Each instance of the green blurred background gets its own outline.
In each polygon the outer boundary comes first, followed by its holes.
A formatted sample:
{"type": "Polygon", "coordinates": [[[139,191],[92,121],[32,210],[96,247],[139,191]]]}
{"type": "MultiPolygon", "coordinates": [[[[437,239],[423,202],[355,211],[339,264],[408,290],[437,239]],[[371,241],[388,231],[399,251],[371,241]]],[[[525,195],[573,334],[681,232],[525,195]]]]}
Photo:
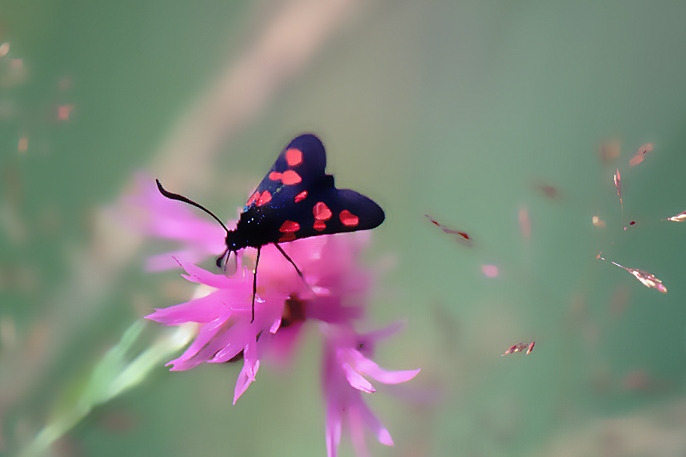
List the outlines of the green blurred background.
{"type": "MultiPolygon", "coordinates": [[[[307,130],[323,138],[339,186],[357,189],[378,201],[388,214],[364,259],[384,268],[371,302],[370,326],[406,319],[406,330],[381,346],[376,361],[391,369],[423,368],[419,376],[399,389],[381,388],[369,401],[396,440],[394,449],[369,440],[373,456],[686,456],[684,239],[686,226],[659,220],[686,210],[686,182],[681,178],[686,142],[686,2],[588,1],[579,2],[286,0],[280,1],[145,1],[136,2],[4,0],[0,8],[0,96],[0,454],[17,455],[79,394],[92,370],[133,321],[157,308],[184,301],[193,290],[174,272],[148,275],[142,268],[145,257],[169,246],[139,239],[107,215],[141,168],[228,218],[232,216],[290,138],[307,130]],[[608,259],[655,274],[669,289],[667,296],[643,286],[625,271],[595,259],[601,249],[608,259]],[[425,213],[474,237],[473,249],[460,245],[425,220],[425,213]],[[599,149],[613,140],[621,145],[621,157],[611,166],[602,165],[599,149]],[[499,357],[511,344],[536,340],[534,353],[499,357]],[[656,147],[638,167],[628,167],[629,158],[648,141],[656,147]],[[623,172],[623,216],[611,177],[616,166],[623,172]],[[525,210],[531,222],[531,239],[524,237],[517,218],[525,210]],[[498,278],[483,277],[481,264],[499,265],[498,278]],[[606,222],[605,229],[592,226],[594,214],[606,222]]],[[[47,451],[55,456],[325,455],[323,402],[319,394],[319,338],[311,328],[293,367],[282,372],[263,364],[256,382],[235,406],[230,406],[239,365],[203,366],[188,372],[168,373],[160,361],[140,385],[98,407],[47,451]]],[[[152,342],[160,329],[149,324],[143,332],[152,342]]],[[[345,439],[341,455],[354,455],[345,439]]]]}

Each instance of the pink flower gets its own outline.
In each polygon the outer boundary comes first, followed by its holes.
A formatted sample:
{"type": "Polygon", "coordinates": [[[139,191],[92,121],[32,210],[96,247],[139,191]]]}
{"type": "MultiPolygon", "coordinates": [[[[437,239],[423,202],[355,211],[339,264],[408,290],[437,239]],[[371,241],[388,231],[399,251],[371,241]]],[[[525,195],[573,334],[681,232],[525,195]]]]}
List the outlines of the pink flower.
{"type": "Polygon", "coordinates": [[[383,445],[392,446],[393,442],[389,432],[367,406],[361,393],[372,393],[376,391],[372,384],[366,379],[365,375],[385,384],[395,384],[409,381],[417,375],[420,370],[388,371],[381,368],[363,354],[371,354],[373,347],[378,339],[388,336],[397,329],[393,327],[365,335],[355,334],[350,328],[331,326],[323,324],[323,332],[325,336],[324,365],[323,381],[327,407],[326,422],[326,438],[328,457],[335,457],[341,434],[341,429],[344,421],[346,422],[356,451],[359,456],[367,456],[368,452],[364,438],[364,428],[369,429],[383,445]]]}
{"type": "MultiPolygon", "coordinates": [[[[151,222],[144,228],[151,234],[181,241],[186,245],[180,251],[188,257],[169,258],[185,270],[184,278],[201,286],[205,292],[186,302],[168,308],[158,309],[146,318],[168,325],[179,325],[189,322],[199,323],[199,331],[195,340],[180,357],[169,362],[173,371],[187,370],[203,363],[223,363],[243,359],[243,367],[238,377],[234,392],[234,404],[256,378],[261,362],[265,360],[287,363],[296,347],[301,328],[308,321],[317,321],[323,339],[324,353],[322,381],[326,402],[326,439],[328,455],[334,457],[340,440],[342,425],[346,424],[358,455],[368,455],[364,439],[364,430],[369,429],[383,445],[393,445],[390,434],[365,404],[363,395],[376,391],[367,377],[387,385],[411,380],[420,370],[387,372],[370,359],[376,342],[397,330],[397,326],[366,334],[357,333],[354,325],[364,317],[368,292],[372,284],[373,275],[358,264],[358,256],[369,240],[369,233],[364,232],[314,237],[282,244],[283,248],[304,274],[305,282],[300,278],[293,267],[273,245],[267,245],[262,248],[259,266],[254,320],[251,324],[252,272],[245,264],[252,264],[253,250],[242,251],[238,258],[238,269],[235,275],[227,276],[222,272],[212,273],[195,265],[187,258],[199,255],[219,255],[223,249],[224,231],[219,226],[203,220],[180,203],[168,202],[148,194],[137,202],[151,207],[151,219],[162,218],[165,223],[151,222]],[[178,207],[175,213],[168,204],[178,207]]],[[[155,265],[165,264],[157,256],[155,265]]]]}

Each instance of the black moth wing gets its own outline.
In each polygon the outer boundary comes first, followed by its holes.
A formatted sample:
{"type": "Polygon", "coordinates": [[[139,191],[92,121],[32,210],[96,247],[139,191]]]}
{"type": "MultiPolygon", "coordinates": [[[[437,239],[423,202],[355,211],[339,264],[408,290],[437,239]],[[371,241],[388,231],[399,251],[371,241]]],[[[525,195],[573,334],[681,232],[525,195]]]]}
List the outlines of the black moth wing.
{"type": "Polygon", "coordinates": [[[329,188],[320,190],[311,194],[307,199],[295,205],[296,208],[291,207],[289,212],[284,215],[284,222],[279,228],[277,233],[272,233],[273,238],[278,236],[278,242],[284,242],[319,235],[349,232],[372,229],[380,225],[385,220],[385,214],[378,204],[369,198],[355,191],[346,189],[336,189],[333,185],[329,188]]]}
{"type": "MultiPolygon", "coordinates": [[[[330,209],[332,213],[331,219],[325,221],[326,229],[322,231],[314,229],[313,233],[304,236],[310,236],[322,233],[330,234],[337,233],[372,229],[377,227],[385,220],[385,214],[381,207],[375,202],[369,198],[355,191],[347,189],[336,189],[334,186],[332,198],[322,200],[330,209]]],[[[307,224],[303,229],[307,233],[309,233],[307,224]]]]}
{"type": "Polygon", "coordinates": [[[373,201],[367,197],[354,191],[345,189],[340,190],[335,188],[333,176],[325,174],[326,158],[324,146],[318,138],[310,133],[297,137],[282,151],[272,168],[259,185],[246,204],[237,228],[245,241],[245,245],[257,247],[265,244],[284,242],[313,236],[371,229],[381,224],[385,217],[383,210],[373,201]]]}
{"type": "Polygon", "coordinates": [[[245,204],[243,212],[247,212],[254,208],[258,208],[258,213],[268,214],[271,208],[282,206],[288,202],[293,201],[297,195],[314,188],[325,187],[331,178],[325,174],[326,160],[325,148],[319,138],[312,134],[304,134],[295,138],[285,147],[276,160],[274,164],[245,204]]]}

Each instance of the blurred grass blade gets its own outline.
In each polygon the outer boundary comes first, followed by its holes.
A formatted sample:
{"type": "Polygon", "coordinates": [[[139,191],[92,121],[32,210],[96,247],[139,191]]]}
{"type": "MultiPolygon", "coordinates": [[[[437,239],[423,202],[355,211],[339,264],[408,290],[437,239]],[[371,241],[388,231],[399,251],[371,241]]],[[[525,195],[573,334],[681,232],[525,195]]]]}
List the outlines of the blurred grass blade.
{"type": "Polygon", "coordinates": [[[85,379],[78,379],[64,390],[61,397],[56,402],[50,419],[46,425],[20,455],[22,457],[31,457],[47,455],[50,446],[85,418],[96,406],[101,405],[122,394],[142,382],[154,368],[158,367],[179,350],[188,344],[196,332],[196,324],[183,325],[172,329],[164,329],[162,334],[150,345],[140,353],[135,353],[134,347],[139,341],[146,322],[138,319],[124,333],[120,341],[104,355],[85,379]]]}

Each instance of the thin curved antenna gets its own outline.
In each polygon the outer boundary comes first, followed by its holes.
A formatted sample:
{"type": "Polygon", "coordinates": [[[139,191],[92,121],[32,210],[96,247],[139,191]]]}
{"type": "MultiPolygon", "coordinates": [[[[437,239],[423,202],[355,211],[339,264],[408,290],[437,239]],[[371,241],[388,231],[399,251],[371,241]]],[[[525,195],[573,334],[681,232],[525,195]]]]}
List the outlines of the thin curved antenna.
{"type": "Polygon", "coordinates": [[[207,209],[201,205],[181,195],[170,192],[164,189],[162,185],[158,179],[156,179],[156,183],[159,191],[165,197],[173,200],[177,200],[191,205],[196,207],[202,210],[214,218],[223,228],[228,234],[230,231],[225,225],[217,216],[207,209]]]}

